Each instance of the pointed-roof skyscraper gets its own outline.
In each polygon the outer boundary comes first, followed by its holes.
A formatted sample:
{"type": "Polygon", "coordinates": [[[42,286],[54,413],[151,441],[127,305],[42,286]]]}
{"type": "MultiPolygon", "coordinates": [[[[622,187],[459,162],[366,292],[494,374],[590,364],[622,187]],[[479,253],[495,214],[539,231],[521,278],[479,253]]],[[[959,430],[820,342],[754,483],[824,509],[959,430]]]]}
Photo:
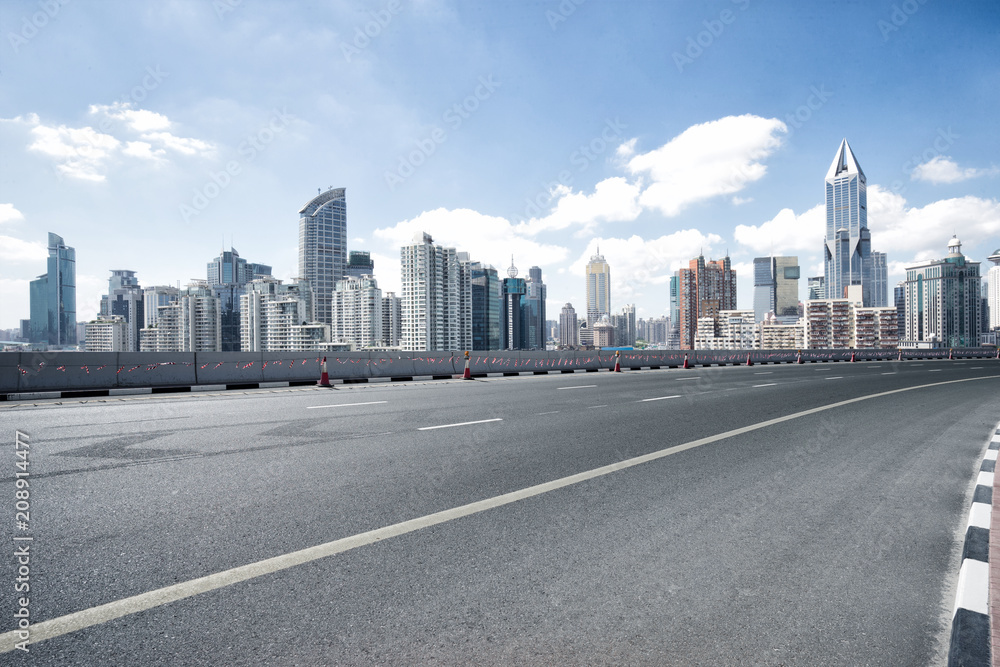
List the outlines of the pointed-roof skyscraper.
{"type": "Polygon", "coordinates": [[[825,249],[824,247],[826,298],[845,298],[845,287],[852,285],[861,285],[864,305],[869,306],[872,302],[872,278],[871,239],[867,221],[866,177],[845,137],[842,142],[826,176],[825,183],[826,218],[825,249]]]}

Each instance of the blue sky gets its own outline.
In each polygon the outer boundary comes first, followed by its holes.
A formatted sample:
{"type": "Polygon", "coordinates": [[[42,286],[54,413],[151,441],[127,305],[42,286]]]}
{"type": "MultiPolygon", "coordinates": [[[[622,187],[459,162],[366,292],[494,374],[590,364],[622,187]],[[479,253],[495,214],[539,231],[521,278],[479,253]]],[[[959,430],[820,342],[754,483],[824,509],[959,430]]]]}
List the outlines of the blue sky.
{"type": "Polygon", "coordinates": [[[33,1],[0,3],[0,328],[14,327],[28,315],[28,281],[45,271],[45,232],[59,233],[77,252],[79,321],[94,317],[111,269],[135,269],[143,286],[204,278],[206,263],[231,242],[247,260],[270,264],[282,280],[296,276],[298,210],[322,187],[347,187],[350,248],[372,251],[381,288],[399,290],[399,246],[421,230],[503,271],[513,258],[522,273],[537,263],[548,286],[550,319],[566,301],[583,309],[583,266],[598,245],[612,267],[612,307],[636,303],[640,317],[666,314],[668,275],[700,251],[711,259],[729,253],[739,273],[738,304],[752,306],[751,261],[770,252],[798,255],[804,276],[821,274],[823,179],[841,139],[847,137],[868,179],[872,248],[888,253],[893,282],[912,260],[943,256],[954,232],[971,258],[982,262],[1000,243],[1000,135],[996,132],[1000,93],[1000,3],[933,0],[838,2],[727,0],[708,2],[553,0],[490,2],[405,1],[280,3],[245,0],[138,2],[33,1]]]}

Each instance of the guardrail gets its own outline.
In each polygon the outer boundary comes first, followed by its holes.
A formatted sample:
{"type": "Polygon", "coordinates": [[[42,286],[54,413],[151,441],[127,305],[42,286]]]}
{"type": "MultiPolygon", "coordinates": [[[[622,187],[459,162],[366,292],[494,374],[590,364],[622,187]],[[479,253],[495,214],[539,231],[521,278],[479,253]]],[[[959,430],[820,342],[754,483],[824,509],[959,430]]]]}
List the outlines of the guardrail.
{"type": "MultiPolygon", "coordinates": [[[[323,354],[314,352],[109,353],[77,352],[0,352],[0,398],[7,394],[52,391],[89,391],[144,387],[161,388],[205,385],[252,386],[272,382],[308,383],[318,380],[323,354]]],[[[356,382],[371,378],[411,378],[419,376],[446,377],[464,372],[463,351],[411,352],[357,352],[330,353],[327,357],[330,378],[356,382]]],[[[614,363],[614,350],[583,351],[507,351],[471,352],[470,361],[472,375],[530,372],[541,373],[564,371],[610,369],[614,363]]],[[[797,350],[697,350],[637,350],[622,351],[620,359],[622,369],[680,367],[686,356],[690,366],[746,364],[748,358],[757,364],[797,362],[797,350]]],[[[988,348],[966,348],[951,350],[802,350],[802,362],[827,362],[850,361],[852,353],[858,361],[907,359],[980,358],[996,356],[996,350],[988,348]]]]}

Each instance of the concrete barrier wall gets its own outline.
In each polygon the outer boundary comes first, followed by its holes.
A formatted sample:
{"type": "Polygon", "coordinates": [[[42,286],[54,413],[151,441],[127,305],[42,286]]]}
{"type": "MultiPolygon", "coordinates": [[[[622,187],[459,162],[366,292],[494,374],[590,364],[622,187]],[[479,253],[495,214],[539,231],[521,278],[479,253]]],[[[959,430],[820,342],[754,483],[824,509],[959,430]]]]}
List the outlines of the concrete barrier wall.
{"type": "MultiPolygon", "coordinates": [[[[318,380],[322,353],[310,352],[138,353],[35,352],[0,352],[0,394],[45,391],[95,390],[128,387],[162,387],[318,380]]],[[[464,353],[460,351],[406,352],[358,352],[327,353],[327,370],[332,379],[360,380],[374,378],[458,375],[464,371],[464,353]]],[[[472,374],[503,373],[556,372],[564,370],[610,370],[615,364],[615,351],[583,350],[579,351],[480,351],[469,353],[472,374]]],[[[797,350],[762,350],[740,351],[714,350],[683,351],[673,350],[622,350],[619,358],[623,369],[681,367],[686,355],[691,366],[745,364],[748,355],[755,364],[796,362],[797,350]]],[[[942,359],[949,357],[949,350],[802,350],[803,362],[849,361],[853,352],[857,360],[942,359]]],[[[954,359],[995,357],[997,351],[987,348],[951,350],[954,359]]]]}

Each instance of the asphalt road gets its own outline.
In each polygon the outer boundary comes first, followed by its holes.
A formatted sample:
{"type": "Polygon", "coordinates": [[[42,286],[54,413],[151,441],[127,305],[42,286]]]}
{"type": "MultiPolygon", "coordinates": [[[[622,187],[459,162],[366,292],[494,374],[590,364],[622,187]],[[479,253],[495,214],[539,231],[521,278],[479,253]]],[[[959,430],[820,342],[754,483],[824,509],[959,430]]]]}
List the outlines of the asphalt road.
{"type": "MultiPolygon", "coordinates": [[[[14,537],[15,428],[30,436],[31,618],[35,624],[142,594],[676,447],[659,458],[374,541],[328,556],[227,585],[75,630],[0,656],[0,664],[235,665],[393,664],[926,665],[944,656],[968,498],[989,433],[1000,418],[1000,361],[818,364],[589,373],[392,384],[22,403],[0,406],[6,454],[0,457],[0,494],[9,507],[2,534],[14,537]]],[[[14,557],[2,558],[0,586],[10,590],[17,575],[14,557]]],[[[15,602],[2,596],[0,632],[14,628],[15,602]]]]}

